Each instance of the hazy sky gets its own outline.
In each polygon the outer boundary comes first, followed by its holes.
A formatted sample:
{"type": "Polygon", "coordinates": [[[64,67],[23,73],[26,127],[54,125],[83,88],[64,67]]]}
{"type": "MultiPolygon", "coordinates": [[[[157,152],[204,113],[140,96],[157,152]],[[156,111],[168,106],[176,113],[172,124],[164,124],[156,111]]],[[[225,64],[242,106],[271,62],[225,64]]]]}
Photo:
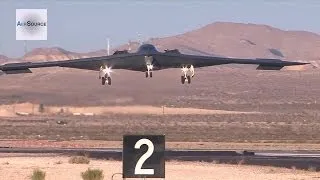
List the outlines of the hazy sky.
{"type": "Polygon", "coordinates": [[[147,39],[153,37],[160,37],[178,34],[195,29],[216,21],[224,21],[265,24],[288,30],[305,30],[320,33],[320,25],[319,21],[320,13],[320,0],[263,0],[242,0],[238,2],[234,0],[150,0],[113,0],[54,0],[50,1],[40,0],[1,0],[0,5],[0,53],[13,57],[21,56],[24,52],[23,41],[16,41],[15,32],[15,9],[24,8],[48,8],[48,41],[28,41],[27,46],[29,50],[36,47],[47,47],[58,46],[68,50],[80,52],[86,52],[103,48],[106,48],[106,38],[110,37],[113,46],[119,45],[128,42],[128,40],[137,40],[140,33],[143,39],[147,39]]]}

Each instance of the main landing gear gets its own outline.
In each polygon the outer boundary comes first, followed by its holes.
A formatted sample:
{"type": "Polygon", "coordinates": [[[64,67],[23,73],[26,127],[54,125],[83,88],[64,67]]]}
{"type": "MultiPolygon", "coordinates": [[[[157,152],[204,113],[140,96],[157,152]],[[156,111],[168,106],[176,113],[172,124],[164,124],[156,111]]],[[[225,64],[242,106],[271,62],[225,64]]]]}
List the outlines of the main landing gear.
{"type": "Polygon", "coordinates": [[[102,85],[109,84],[107,85],[111,85],[111,77],[103,77],[101,78],[102,80],[102,85]]]}
{"type": "Polygon", "coordinates": [[[145,61],[147,69],[147,71],[145,73],[146,78],[150,77],[151,79],[153,75],[152,70],[153,72],[153,63],[152,65],[153,61],[153,57],[151,56],[145,56],[145,61]]]}
{"type": "Polygon", "coordinates": [[[111,67],[105,66],[101,66],[100,69],[99,75],[99,79],[101,79],[102,85],[111,85],[111,67]]]}
{"type": "Polygon", "coordinates": [[[181,68],[183,76],[182,74],[181,79],[181,83],[184,84],[185,84],[186,81],[189,85],[191,82],[191,78],[193,78],[195,74],[195,71],[193,65],[188,66],[190,67],[186,66],[184,66],[181,68]]]}
{"type": "Polygon", "coordinates": [[[146,78],[150,77],[151,79],[153,75],[152,71],[153,69],[153,67],[152,63],[151,65],[147,65],[147,71],[145,73],[146,78]]]}

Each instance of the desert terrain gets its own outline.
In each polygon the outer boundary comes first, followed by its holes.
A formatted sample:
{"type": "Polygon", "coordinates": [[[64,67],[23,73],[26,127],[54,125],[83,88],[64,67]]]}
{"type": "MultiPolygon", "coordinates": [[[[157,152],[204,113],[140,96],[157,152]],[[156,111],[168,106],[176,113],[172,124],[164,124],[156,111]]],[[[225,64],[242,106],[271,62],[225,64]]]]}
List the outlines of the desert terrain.
{"type": "MultiPolygon", "coordinates": [[[[315,179],[319,178],[319,173],[310,171],[304,171],[293,169],[285,169],[281,168],[265,167],[241,165],[229,165],[209,163],[199,162],[186,162],[170,161],[166,163],[166,179],[174,180],[217,179],[259,180],[272,179],[315,179]]],[[[55,179],[64,180],[77,180],[81,178],[80,173],[85,171],[89,168],[103,169],[105,179],[110,179],[114,173],[120,173],[122,170],[122,163],[118,161],[94,160],[90,160],[90,164],[68,164],[68,157],[57,157],[0,157],[0,162],[1,166],[0,173],[0,177],[6,177],[7,179],[22,180],[28,179],[34,169],[38,168],[46,172],[46,179],[51,180],[55,179]]],[[[116,175],[113,179],[122,179],[120,175],[116,175]]]]}
{"type": "MultiPolygon", "coordinates": [[[[32,74],[14,75],[0,75],[0,137],[3,141],[1,145],[6,146],[10,140],[34,140],[64,141],[75,140],[120,141],[124,133],[155,133],[166,134],[168,142],[181,142],[226,143],[230,145],[234,143],[249,143],[264,143],[281,149],[280,145],[288,143],[288,147],[317,149],[320,139],[320,86],[319,82],[320,72],[317,68],[320,58],[320,35],[303,31],[287,31],[264,25],[231,23],[217,22],[193,31],[171,37],[153,38],[149,40],[161,50],[177,48],[182,52],[193,54],[212,54],[224,56],[276,58],[309,62],[313,64],[277,71],[257,71],[255,66],[225,65],[196,69],[196,74],[191,85],[180,85],[180,69],[156,71],[152,79],[145,79],[143,73],[114,69],[112,86],[101,86],[97,72],[62,68],[52,68],[34,69],[32,74]],[[40,104],[44,109],[39,111],[40,104]]],[[[71,52],[58,47],[44,47],[32,50],[20,58],[13,60],[7,57],[5,61],[32,61],[72,59],[106,54],[106,50],[98,50],[94,52],[71,52]]],[[[139,44],[135,42],[130,42],[130,47],[133,51],[139,44]]],[[[126,44],[113,49],[128,49],[126,44]]],[[[251,148],[262,146],[255,144],[251,148]]]]}
{"type": "MultiPolygon", "coordinates": [[[[152,79],[145,79],[144,73],[121,70],[114,70],[112,86],[101,86],[97,72],[64,68],[54,68],[32,69],[33,74],[7,75],[0,73],[0,147],[88,147],[121,148],[123,134],[166,134],[166,147],[170,149],[210,149],[233,150],[279,150],[288,151],[299,150],[320,151],[320,72],[318,68],[320,63],[320,35],[311,32],[282,30],[264,25],[217,22],[193,31],[171,37],[153,38],[148,41],[161,50],[178,48],[182,53],[205,55],[229,56],[247,58],[278,58],[312,63],[311,65],[286,68],[280,71],[257,71],[255,66],[230,65],[209,67],[196,69],[196,74],[190,85],[181,85],[180,80],[180,69],[163,70],[154,72],[152,79]]],[[[107,180],[115,173],[121,172],[122,162],[106,160],[91,160],[89,165],[67,163],[69,157],[62,156],[16,155],[0,154],[0,178],[5,177],[16,180],[28,179],[34,168],[39,168],[47,172],[47,179],[80,179],[80,174],[89,167],[103,169],[107,180]]],[[[232,165],[198,162],[184,162],[168,161],[166,165],[166,179],[247,179],[316,179],[320,177],[318,172],[288,169],[242,165],[232,165]]],[[[107,51],[103,49],[92,52],[72,52],[59,47],[44,47],[31,50],[22,57],[14,59],[0,54],[0,63],[32,61],[30,62],[61,60],[106,55],[107,51]]],[[[113,50],[136,49],[140,43],[132,42],[113,48],[113,50]]]]}
{"type": "Polygon", "coordinates": [[[66,71],[62,69],[56,69],[56,73],[38,72],[17,78],[21,75],[4,76],[0,77],[1,84],[7,84],[1,88],[1,125],[0,139],[38,139],[61,140],[85,139],[119,141],[124,133],[165,133],[168,141],[215,142],[229,142],[300,143],[311,143],[316,144],[320,142],[319,130],[320,126],[320,96],[319,71],[293,71],[263,72],[254,70],[228,69],[216,69],[212,67],[206,69],[198,70],[192,84],[185,86],[180,85],[174,70],[158,71],[152,80],[143,78],[141,73],[121,71],[115,72],[113,86],[107,87],[100,85],[95,72],[83,72],[78,70],[66,71]],[[18,116],[16,112],[26,112],[35,115],[25,116],[18,116]],[[39,104],[43,104],[44,112],[39,113],[39,104]],[[65,125],[58,124],[57,121],[65,121],[65,125]],[[74,112],[81,116],[73,116],[74,112]],[[132,81],[139,78],[141,81],[132,81]]]}

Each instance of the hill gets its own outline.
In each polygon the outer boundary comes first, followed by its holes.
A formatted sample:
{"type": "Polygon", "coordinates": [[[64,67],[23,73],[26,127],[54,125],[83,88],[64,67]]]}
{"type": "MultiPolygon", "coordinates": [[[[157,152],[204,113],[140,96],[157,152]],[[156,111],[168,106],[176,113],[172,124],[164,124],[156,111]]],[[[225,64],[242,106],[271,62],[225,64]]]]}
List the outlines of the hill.
{"type": "Polygon", "coordinates": [[[46,61],[61,60],[72,59],[81,58],[81,55],[78,53],[73,52],[65,50],[59,47],[54,47],[50,48],[37,48],[32,50],[24,55],[21,59],[22,59],[25,61],[46,61]]]}
{"type": "MultiPolygon", "coordinates": [[[[274,109],[286,107],[282,104],[288,103],[289,109],[296,103],[306,104],[315,102],[319,102],[318,71],[312,70],[297,72],[282,71],[278,72],[265,72],[247,69],[234,69],[229,66],[214,66],[196,70],[196,75],[191,86],[182,86],[179,81],[180,70],[176,69],[154,72],[154,79],[145,79],[143,73],[120,70],[116,70],[113,74],[113,86],[109,87],[101,86],[97,72],[80,70],[68,70],[64,68],[49,68],[33,70],[33,74],[0,76],[0,84],[5,84],[0,91],[1,103],[8,104],[15,102],[30,102],[57,105],[69,104],[76,105],[125,105],[129,104],[158,105],[162,104],[179,106],[214,107],[232,108],[232,104],[245,110],[246,106],[255,108],[260,102],[266,102],[266,108],[271,104],[277,104],[274,109]]],[[[149,39],[161,50],[176,48],[185,53],[196,54],[212,54],[224,56],[249,57],[266,57],[306,61],[318,63],[320,59],[320,36],[314,33],[301,31],[286,31],[264,25],[217,22],[184,34],[169,37],[149,39]]],[[[67,51],[58,47],[52,48],[40,48],[32,50],[23,57],[26,61],[54,60],[71,59],[83,57],[105,55],[107,50],[99,50],[88,53],[78,53],[67,51]]],[[[132,52],[140,45],[136,41],[114,48],[119,50],[130,48],[132,52]]]]}
{"type": "Polygon", "coordinates": [[[279,58],[310,61],[313,60],[320,60],[320,35],[314,33],[303,31],[287,31],[265,25],[235,23],[217,22],[208,25],[202,28],[179,35],[171,37],[154,39],[153,41],[161,47],[170,48],[178,46],[185,46],[206,52],[227,56],[248,58],[251,57],[279,58]]]}
{"type": "Polygon", "coordinates": [[[0,64],[7,62],[9,58],[5,56],[0,54],[0,64]]]}
{"type": "MultiPolygon", "coordinates": [[[[214,55],[247,58],[259,57],[264,58],[277,58],[291,60],[312,62],[314,64],[318,66],[320,59],[320,35],[311,32],[301,31],[287,31],[265,25],[222,22],[216,22],[198,29],[174,36],[159,38],[152,38],[147,41],[156,45],[159,50],[178,48],[181,52],[191,54],[214,55]]],[[[58,47],[51,48],[37,48],[26,54],[23,59],[30,61],[49,60],[58,60],[107,55],[107,51],[102,49],[87,53],[81,53],[71,52],[58,47]]],[[[130,42],[114,48],[111,52],[117,50],[129,49],[134,52],[140,44],[136,42],[130,42]]]]}

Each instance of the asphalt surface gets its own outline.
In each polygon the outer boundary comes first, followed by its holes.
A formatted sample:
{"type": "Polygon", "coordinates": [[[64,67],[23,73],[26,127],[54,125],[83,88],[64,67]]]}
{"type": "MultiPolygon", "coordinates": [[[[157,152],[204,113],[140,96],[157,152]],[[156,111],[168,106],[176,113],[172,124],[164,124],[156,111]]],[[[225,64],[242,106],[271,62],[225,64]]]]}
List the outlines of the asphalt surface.
{"type": "MultiPolygon", "coordinates": [[[[282,167],[290,168],[305,169],[309,169],[311,168],[317,171],[320,171],[320,152],[314,151],[297,151],[293,152],[273,151],[258,151],[254,152],[244,151],[234,151],[200,150],[181,150],[167,149],[165,152],[165,156],[166,160],[196,161],[201,161],[217,163],[238,164],[258,165],[282,167]]],[[[20,156],[23,154],[48,154],[73,155],[83,155],[98,159],[105,159],[122,160],[122,149],[102,148],[22,148],[4,147],[0,147],[0,153],[7,153],[16,154],[20,156]]]]}

